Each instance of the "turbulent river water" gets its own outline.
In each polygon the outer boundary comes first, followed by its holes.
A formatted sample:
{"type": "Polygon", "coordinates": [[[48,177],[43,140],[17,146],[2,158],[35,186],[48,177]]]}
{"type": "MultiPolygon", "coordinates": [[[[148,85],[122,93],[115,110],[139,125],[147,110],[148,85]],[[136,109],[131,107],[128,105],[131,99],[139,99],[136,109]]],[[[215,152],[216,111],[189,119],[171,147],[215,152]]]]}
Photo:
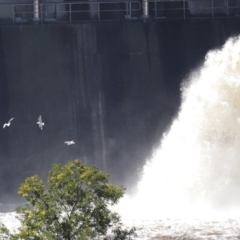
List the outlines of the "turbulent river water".
{"type": "MultiPolygon", "coordinates": [[[[204,64],[189,75],[189,78],[184,80],[182,84],[182,102],[178,115],[169,129],[163,136],[159,148],[154,151],[152,156],[148,159],[142,172],[142,176],[136,188],[135,196],[125,196],[115,209],[122,215],[125,226],[136,226],[138,235],[137,239],[240,239],[240,41],[239,36],[228,40],[221,49],[213,50],[207,54],[204,64]]],[[[0,219],[15,230],[18,224],[14,219],[14,213],[0,213],[0,219]]]]}

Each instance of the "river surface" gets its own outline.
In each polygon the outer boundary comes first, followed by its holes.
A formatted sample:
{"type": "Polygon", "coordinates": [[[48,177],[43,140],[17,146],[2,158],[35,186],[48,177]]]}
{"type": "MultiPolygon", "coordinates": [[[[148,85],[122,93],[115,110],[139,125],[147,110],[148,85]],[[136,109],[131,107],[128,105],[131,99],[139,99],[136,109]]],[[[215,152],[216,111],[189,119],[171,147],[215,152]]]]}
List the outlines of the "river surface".
{"type": "MultiPolygon", "coordinates": [[[[189,240],[203,240],[201,239],[210,240],[235,240],[240,239],[240,218],[234,218],[236,219],[217,220],[213,220],[209,221],[196,219],[171,219],[153,220],[123,220],[126,227],[136,226],[138,236],[134,239],[136,240],[189,240]]],[[[0,213],[0,221],[6,225],[10,229],[14,231],[20,226],[19,222],[15,218],[16,214],[12,212],[6,213],[0,213]]]]}

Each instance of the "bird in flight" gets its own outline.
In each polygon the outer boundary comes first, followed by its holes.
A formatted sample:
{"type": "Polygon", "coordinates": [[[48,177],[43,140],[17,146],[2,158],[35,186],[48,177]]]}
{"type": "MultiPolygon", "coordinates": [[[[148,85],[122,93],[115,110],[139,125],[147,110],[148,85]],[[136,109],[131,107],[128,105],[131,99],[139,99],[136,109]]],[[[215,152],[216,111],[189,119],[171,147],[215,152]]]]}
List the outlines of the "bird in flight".
{"type": "Polygon", "coordinates": [[[38,124],[40,129],[43,130],[43,126],[45,125],[43,121],[42,120],[41,114],[38,118],[38,120],[37,124],[38,124]]]}
{"type": "Polygon", "coordinates": [[[76,143],[73,141],[65,141],[64,143],[68,145],[71,145],[76,143]]]}
{"type": "Polygon", "coordinates": [[[5,123],[3,126],[4,129],[6,126],[9,127],[11,123],[11,121],[15,118],[11,118],[8,122],[9,123],[5,123]]]}

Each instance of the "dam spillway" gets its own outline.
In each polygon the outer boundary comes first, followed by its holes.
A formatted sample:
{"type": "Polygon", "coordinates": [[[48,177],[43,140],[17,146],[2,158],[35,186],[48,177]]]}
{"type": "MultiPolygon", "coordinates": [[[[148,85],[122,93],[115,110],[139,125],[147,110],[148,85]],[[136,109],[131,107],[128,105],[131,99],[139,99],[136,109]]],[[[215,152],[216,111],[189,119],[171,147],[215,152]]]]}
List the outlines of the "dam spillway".
{"type": "Polygon", "coordinates": [[[62,25],[26,25],[0,26],[0,121],[2,125],[13,117],[10,128],[0,129],[0,202],[16,201],[17,197],[17,189],[20,183],[29,175],[38,174],[44,178],[54,162],[64,162],[77,158],[88,164],[95,164],[103,170],[109,172],[111,181],[129,187],[137,181],[138,173],[150,154],[154,145],[158,143],[163,133],[169,126],[178,109],[180,102],[180,85],[182,80],[203,61],[206,52],[220,46],[231,36],[239,34],[240,30],[240,19],[222,19],[218,20],[149,22],[126,22],[66,24],[62,25]],[[42,130],[36,125],[40,114],[45,124],[42,130]],[[68,140],[74,140],[77,144],[70,146],[63,144],[68,140]]]}

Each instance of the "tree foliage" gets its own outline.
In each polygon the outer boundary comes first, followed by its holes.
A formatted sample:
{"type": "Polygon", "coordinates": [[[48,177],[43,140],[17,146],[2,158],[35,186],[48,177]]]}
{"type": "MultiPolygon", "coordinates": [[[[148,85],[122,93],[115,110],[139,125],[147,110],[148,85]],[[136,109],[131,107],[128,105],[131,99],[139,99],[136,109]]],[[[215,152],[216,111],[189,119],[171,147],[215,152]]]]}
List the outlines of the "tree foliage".
{"type": "Polygon", "coordinates": [[[3,223],[0,223],[0,239],[3,240],[8,240],[9,239],[11,235],[9,230],[7,229],[3,223]]]}
{"type": "Polygon", "coordinates": [[[11,239],[21,239],[28,240],[32,239],[37,240],[83,240],[99,238],[107,235],[110,228],[113,232],[106,239],[113,239],[115,240],[130,239],[135,233],[134,229],[126,230],[122,230],[121,223],[119,215],[111,211],[108,207],[117,203],[124,193],[124,188],[115,186],[108,181],[108,175],[100,170],[95,166],[89,166],[82,164],[80,160],[69,161],[66,165],[60,164],[54,164],[52,170],[50,170],[46,189],[43,182],[37,175],[29,177],[20,185],[18,193],[29,202],[25,206],[17,208],[18,217],[21,223],[21,226],[18,233],[14,235],[11,239]]]}

